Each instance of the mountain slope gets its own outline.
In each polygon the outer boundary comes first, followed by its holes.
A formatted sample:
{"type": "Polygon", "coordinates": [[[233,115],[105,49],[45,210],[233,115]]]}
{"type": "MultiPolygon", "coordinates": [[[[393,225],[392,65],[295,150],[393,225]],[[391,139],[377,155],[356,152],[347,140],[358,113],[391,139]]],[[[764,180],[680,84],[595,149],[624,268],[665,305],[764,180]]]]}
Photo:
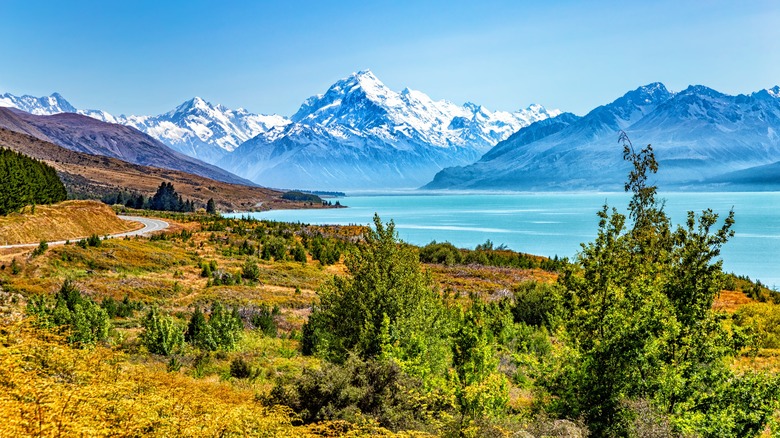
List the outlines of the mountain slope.
{"type": "Polygon", "coordinates": [[[172,150],[156,140],[131,127],[103,122],[89,117],[71,113],[63,113],[47,116],[40,116],[9,108],[0,108],[0,127],[34,136],[42,140],[76,151],[116,158],[132,163],[178,170],[230,183],[252,185],[252,183],[221,169],[172,150]]]}
{"type": "Polygon", "coordinates": [[[75,108],[58,93],[39,98],[26,95],[20,97],[7,93],[0,96],[0,107],[11,107],[36,115],[51,115],[63,113],[76,113],[88,116],[104,122],[130,126],[143,132],[174,149],[189,156],[213,163],[236,148],[240,144],[253,137],[277,126],[284,126],[290,122],[287,118],[276,115],[261,115],[253,114],[243,109],[232,110],[220,105],[214,105],[198,97],[188,100],[169,112],[155,116],[113,115],[101,110],[84,110],[75,108]]]}
{"type": "Polygon", "coordinates": [[[43,161],[55,168],[72,197],[97,197],[122,190],[140,193],[146,196],[153,195],[162,182],[171,182],[180,194],[204,206],[209,198],[213,198],[221,211],[237,210],[241,211],[278,208],[296,208],[298,204],[281,199],[281,193],[276,191],[260,187],[226,183],[179,171],[139,165],[126,162],[119,159],[73,151],[30,135],[13,131],[0,127],[0,147],[8,148],[43,161]]]}
{"type": "Polygon", "coordinates": [[[335,83],[324,94],[310,97],[291,118],[292,124],[271,129],[251,139],[218,162],[220,166],[261,184],[270,186],[321,189],[366,189],[415,188],[428,180],[443,167],[471,162],[499,141],[532,122],[557,115],[559,111],[548,111],[537,105],[513,113],[493,112],[474,104],[458,105],[445,101],[435,101],[423,93],[407,89],[399,93],[388,89],[371,71],[360,71],[335,83]]]}
{"type": "Polygon", "coordinates": [[[716,176],[780,160],[780,142],[776,133],[780,131],[780,99],[777,87],[747,95],[729,96],[703,86],[692,86],[679,93],[670,93],[662,84],[656,83],[635,89],[611,103],[597,108],[581,118],[571,118],[559,122],[537,123],[525,128],[493,149],[472,165],[442,170],[425,188],[430,189],[571,190],[596,189],[620,190],[628,165],[622,161],[621,146],[617,143],[618,131],[625,130],[637,147],[651,143],[661,166],[656,181],[666,188],[702,186],[716,176]]]}

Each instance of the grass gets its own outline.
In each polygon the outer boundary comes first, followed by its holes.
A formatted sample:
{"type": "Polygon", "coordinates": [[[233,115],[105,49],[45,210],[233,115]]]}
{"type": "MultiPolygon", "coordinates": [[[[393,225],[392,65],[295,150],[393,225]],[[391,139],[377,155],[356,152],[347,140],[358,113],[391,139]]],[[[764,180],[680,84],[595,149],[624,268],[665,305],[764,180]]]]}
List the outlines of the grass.
{"type": "MultiPolygon", "coordinates": [[[[379,428],[336,421],[297,427],[293,413],[265,406],[260,402],[277,380],[293,379],[306,368],[322,366],[319,359],[300,355],[299,335],[317,299],[316,289],[332,275],[341,275],[346,270],[343,262],[324,267],[309,257],[306,262],[260,260],[256,255],[238,255],[237,244],[263,226],[270,235],[281,228],[256,222],[218,232],[204,231],[200,222],[176,215],[176,227],[162,241],[147,238],[111,239],[96,247],[82,248],[76,245],[54,246],[38,257],[28,257],[33,248],[14,252],[22,271],[12,275],[8,266],[0,271],[0,314],[7,322],[22,315],[26,298],[34,294],[53,294],[66,279],[72,279],[80,291],[99,302],[108,297],[142,302],[145,308],[128,318],[113,320],[114,332],[110,343],[87,350],[71,349],[51,335],[17,323],[6,323],[0,335],[0,378],[15,382],[13,401],[0,393],[0,409],[16,435],[34,435],[29,413],[37,403],[49,435],[123,430],[151,436],[240,434],[248,436],[311,436],[315,434],[388,434],[379,428]],[[204,352],[188,345],[175,356],[181,367],[173,372],[166,371],[169,358],[148,354],[139,342],[141,319],[151,305],[160,307],[185,326],[194,305],[203,308],[218,300],[232,306],[278,305],[282,313],[276,317],[279,337],[268,337],[257,331],[246,330],[234,351],[204,352]],[[232,286],[207,286],[208,279],[201,276],[200,263],[214,261],[220,269],[237,274],[248,260],[258,264],[260,280],[232,286]],[[253,369],[250,379],[238,379],[230,376],[230,363],[240,357],[253,369]],[[27,352],[33,352],[46,361],[35,362],[27,352]],[[28,370],[32,365],[36,373],[23,374],[22,365],[28,370]],[[179,234],[182,229],[192,232],[192,236],[179,234]],[[81,409],[78,417],[73,410],[76,405],[81,409]]],[[[460,305],[467,305],[470,294],[489,300],[507,297],[522,281],[556,282],[556,274],[537,269],[498,268],[475,265],[452,266],[425,264],[436,287],[460,305]]],[[[734,367],[780,372],[780,350],[765,348],[739,358],[734,367]]],[[[740,291],[723,291],[714,306],[731,313],[756,303],[740,291]]],[[[510,403],[520,411],[533,405],[533,393],[513,385],[510,403]]],[[[357,230],[345,227],[309,227],[319,233],[350,240],[357,230]]]]}
{"type": "Polygon", "coordinates": [[[140,224],[127,222],[118,218],[111,208],[99,202],[93,201],[66,201],[58,204],[27,207],[20,213],[14,213],[0,218],[0,244],[9,244],[36,243],[42,241],[75,240],[95,234],[100,236],[134,230],[140,228],[140,224]]]}

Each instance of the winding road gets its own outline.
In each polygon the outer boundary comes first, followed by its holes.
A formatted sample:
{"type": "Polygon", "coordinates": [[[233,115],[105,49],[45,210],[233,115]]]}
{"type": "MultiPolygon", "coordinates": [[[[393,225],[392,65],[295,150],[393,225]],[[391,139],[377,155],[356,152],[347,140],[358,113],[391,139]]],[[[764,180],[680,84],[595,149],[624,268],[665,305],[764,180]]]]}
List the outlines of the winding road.
{"type": "MultiPolygon", "coordinates": [[[[128,232],[108,235],[112,238],[141,235],[146,235],[154,232],[163,230],[169,227],[169,223],[158,219],[154,219],[143,217],[118,215],[119,218],[126,221],[132,221],[141,223],[143,227],[137,230],[128,232]]],[[[11,248],[15,248],[34,247],[39,245],[39,243],[30,243],[26,244],[0,245],[0,249],[11,248]]],[[[54,245],[62,245],[66,243],[66,239],[61,241],[47,242],[49,246],[54,245]]],[[[70,241],[75,241],[79,239],[70,239],[70,241]]]]}

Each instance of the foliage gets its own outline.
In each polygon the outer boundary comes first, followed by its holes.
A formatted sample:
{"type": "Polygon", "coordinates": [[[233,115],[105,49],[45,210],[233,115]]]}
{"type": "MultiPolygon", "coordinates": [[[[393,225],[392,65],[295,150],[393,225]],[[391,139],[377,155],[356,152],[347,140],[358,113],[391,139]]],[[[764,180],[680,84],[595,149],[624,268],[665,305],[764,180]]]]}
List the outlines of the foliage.
{"type": "Polygon", "coordinates": [[[12,275],[18,275],[21,271],[21,267],[16,258],[13,258],[11,262],[10,267],[12,275]]]}
{"type": "Polygon", "coordinates": [[[303,422],[308,423],[339,419],[356,422],[363,416],[368,416],[383,426],[393,430],[409,429],[428,430],[434,429],[441,420],[442,413],[452,409],[451,402],[445,398],[426,398],[421,395],[421,382],[406,375],[394,361],[375,359],[362,360],[355,356],[351,356],[342,364],[326,364],[320,369],[305,369],[300,377],[287,384],[280,382],[275,385],[266,401],[271,404],[288,406],[300,415],[303,422]]]}
{"type": "Polygon", "coordinates": [[[243,358],[239,356],[233,359],[230,364],[230,375],[235,378],[242,379],[250,378],[253,374],[252,368],[248,362],[243,358]]]}
{"type": "Polygon", "coordinates": [[[48,244],[46,241],[42,240],[39,244],[33,251],[31,254],[31,257],[36,257],[41,255],[45,253],[48,248],[48,244]]]}
{"type": "Polygon", "coordinates": [[[213,198],[209,198],[206,205],[206,213],[211,214],[216,214],[217,212],[215,202],[213,198]]]}
{"type": "Polygon", "coordinates": [[[271,307],[267,304],[263,304],[258,307],[243,309],[239,312],[244,320],[248,321],[250,328],[251,328],[261,331],[265,336],[276,337],[277,335],[278,326],[276,320],[281,315],[281,311],[278,305],[271,307]]]}
{"type": "Polygon", "coordinates": [[[23,323],[4,326],[0,334],[0,425],[3,436],[147,436],[152,437],[197,436],[258,437],[300,435],[292,425],[293,415],[286,407],[268,408],[257,403],[252,395],[233,388],[227,383],[193,379],[179,373],[169,373],[137,364],[121,354],[99,346],[86,350],[70,348],[48,332],[34,329],[23,323]]]}
{"type": "Polygon", "coordinates": [[[242,268],[241,277],[247,280],[252,281],[258,281],[260,278],[260,271],[258,266],[255,262],[251,260],[247,260],[242,268]]]}
{"type": "Polygon", "coordinates": [[[439,296],[432,289],[430,279],[420,268],[418,256],[411,248],[398,242],[393,222],[384,225],[377,215],[374,220],[375,229],[368,230],[363,241],[348,256],[345,262],[349,276],[333,277],[319,289],[319,302],[314,307],[304,330],[303,345],[306,353],[315,352],[333,361],[343,362],[351,351],[365,359],[383,355],[397,358],[423,374],[430,370],[442,369],[446,362],[446,342],[447,330],[445,312],[439,296]]]}
{"type": "Polygon", "coordinates": [[[51,328],[56,328],[67,334],[68,342],[79,345],[92,345],[107,338],[111,325],[107,312],[91,299],[83,297],[80,292],[71,281],[66,280],[56,294],[52,303],[43,295],[31,297],[27,309],[28,314],[36,317],[37,323],[40,327],[51,328]]]}
{"type": "Polygon", "coordinates": [[[492,241],[488,240],[484,243],[476,246],[475,250],[460,249],[448,242],[441,243],[433,241],[420,249],[420,261],[424,263],[434,263],[448,265],[473,264],[485,266],[508,267],[523,269],[543,269],[549,271],[559,271],[569,262],[565,259],[559,259],[557,256],[551,259],[508,250],[505,246],[494,247],[492,241]]]}
{"type": "Polygon", "coordinates": [[[121,301],[117,301],[110,297],[105,297],[101,303],[101,307],[106,310],[107,313],[110,318],[127,318],[132,317],[135,311],[141,310],[142,306],[142,302],[132,302],[127,294],[121,301]]]}
{"type": "Polygon", "coordinates": [[[456,394],[461,413],[466,419],[473,421],[498,417],[505,411],[509,397],[509,383],[504,375],[499,373],[497,369],[498,363],[494,348],[493,332],[489,324],[489,316],[485,306],[480,302],[474,302],[469,310],[463,316],[453,337],[453,366],[456,372],[458,387],[456,394]]]}
{"type": "Polygon", "coordinates": [[[760,303],[756,303],[740,307],[733,316],[734,321],[737,326],[746,328],[756,336],[760,341],[759,346],[763,348],[780,348],[780,306],[771,304],[760,303]]]}
{"type": "Polygon", "coordinates": [[[5,215],[19,210],[27,205],[44,204],[50,204],[66,200],[67,196],[66,190],[53,168],[44,163],[14,151],[0,147],[0,195],[0,215],[5,215]]]}
{"type": "Polygon", "coordinates": [[[195,211],[195,204],[190,200],[184,200],[175,190],[171,182],[162,182],[153,197],[149,199],[148,208],[152,210],[165,211],[187,212],[191,212],[195,211]]]}
{"type": "Polygon", "coordinates": [[[310,193],[305,193],[298,191],[289,191],[282,194],[282,199],[304,202],[309,202],[318,204],[322,204],[322,200],[318,195],[310,193]]]}
{"type": "Polygon", "coordinates": [[[319,261],[324,266],[331,265],[339,261],[344,246],[338,241],[331,239],[327,239],[320,235],[315,235],[315,236],[306,240],[306,244],[313,259],[319,261]]]}
{"type": "Polygon", "coordinates": [[[229,310],[220,303],[215,301],[212,306],[208,320],[198,306],[190,317],[185,336],[185,340],[195,346],[208,351],[225,350],[230,350],[235,347],[243,330],[243,324],[237,309],[229,310]]]}
{"type": "Polygon", "coordinates": [[[512,309],[515,322],[520,322],[537,327],[545,327],[551,330],[557,328],[564,318],[563,297],[559,286],[553,284],[541,283],[532,281],[519,284],[514,291],[514,305],[512,309]]]}
{"type": "Polygon", "coordinates": [[[84,249],[88,247],[98,247],[101,245],[101,241],[100,237],[96,234],[91,234],[88,238],[79,240],[77,243],[78,246],[84,249]]]}
{"type": "Polygon", "coordinates": [[[626,217],[605,207],[599,214],[600,220],[596,241],[583,246],[578,268],[569,268],[560,279],[571,315],[566,324],[570,352],[556,378],[546,384],[559,399],[553,407],[572,416],[584,416],[591,430],[600,437],[627,434],[626,400],[649,399],[661,411],[669,413],[676,431],[707,436],[742,436],[743,431],[763,427],[776,403],[774,399],[763,397],[776,391],[777,382],[766,381],[767,389],[753,400],[755,415],[749,415],[734,423],[732,413],[751,409],[740,398],[712,397],[705,403],[697,402],[712,388],[722,388],[730,382],[738,387],[742,379],[724,366],[724,358],[739,351],[740,341],[728,333],[712,309],[713,299],[720,289],[721,262],[716,260],[722,245],[732,236],[733,211],[719,228],[714,229],[718,216],[708,209],[698,217],[690,211],[685,225],[673,230],[661,204],[655,200],[656,188],[647,184],[648,177],[658,169],[651,146],[636,152],[624,134],[624,157],[634,165],[625,188],[633,194],[629,207],[630,229],[626,224],[626,217]]]}
{"type": "Polygon", "coordinates": [[[150,353],[168,356],[175,352],[180,350],[184,342],[183,332],[180,326],[169,316],[164,315],[158,308],[152,307],[142,321],[143,330],[140,337],[142,343],[150,353]]]}

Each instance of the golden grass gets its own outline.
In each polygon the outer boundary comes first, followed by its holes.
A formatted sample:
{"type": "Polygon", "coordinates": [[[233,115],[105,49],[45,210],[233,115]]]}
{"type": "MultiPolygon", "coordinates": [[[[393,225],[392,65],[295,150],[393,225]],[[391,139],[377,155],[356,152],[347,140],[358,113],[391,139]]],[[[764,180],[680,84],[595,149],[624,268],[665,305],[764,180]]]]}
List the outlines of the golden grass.
{"type": "Polygon", "coordinates": [[[472,293],[484,299],[494,299],[506,296],[519,284],[526,281],[553,282],[557,279],[557,274],[538,269],[500,268],[496,267],[473,265],[463,265],[449,266],[437,264],[427,264],[425,266],[431,274],[434,281],[442,291],[451,296],[467,297],[472,293]]]}
{"type": "Polygon", "coordinates": [[[713,310],[723,311],[729,313],[734,313],[736,310],[745,305],[755,303],[756,301],[748,297],[742,291],[736,291],[722,290],[713,303],[713,310]]]}
{"type": "MultiPolygon", "coordinates": [[[[31,327],[25,322],[17,322],[5,326],[0,337],[0,437],[36,436],[41,437],[73,436],[152,437],[206,437],[427,436],[419,433],[394,434],[367,420],[364,424],[354,424],[338,421],[296,427],[296,415],[287,408],[263,406],[256,398],[256,384],[241,380],[213,378],[194,378],[183,370],[168,373],[160,362],[150,361],[136,363],[126,355],[101,346],[86,350],[74,349],[62,343],[62,339],[31,327]]],[[[269,378],[278,370],[314,365],[313,359],[283,358],[292,346],[288,340],[251,338],[242,346],[253,351],[248,358],[270,372],[269,378]]]]}
{"type": "Polygon", "coordinates": [[[141,228],[141,224],[124,221],[118,218],[111,208],[102,203],[94,201],[67,201],[52,205],[42,205],[34,207],[26,207],[22,213],[13,213],[4,217],[0,217],[0,244],[36,243],[42,241],[76,240],[96,234],[101,236],[129,231],[141,228]]]}

